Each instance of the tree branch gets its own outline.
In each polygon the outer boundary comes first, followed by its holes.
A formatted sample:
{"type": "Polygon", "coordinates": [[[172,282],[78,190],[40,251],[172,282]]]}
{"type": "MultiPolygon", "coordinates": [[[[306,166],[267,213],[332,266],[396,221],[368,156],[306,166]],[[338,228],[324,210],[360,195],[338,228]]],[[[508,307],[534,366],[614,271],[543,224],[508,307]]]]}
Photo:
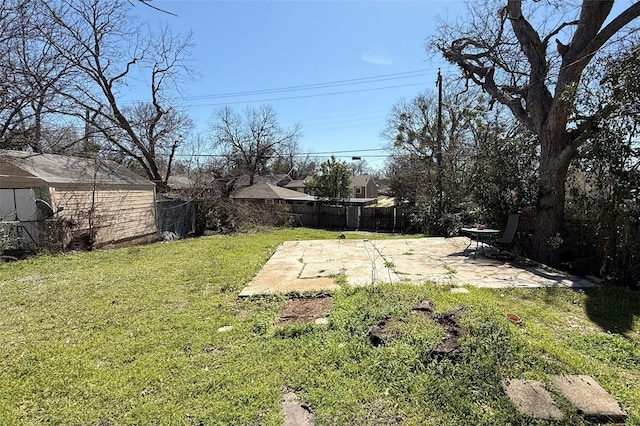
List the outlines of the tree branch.
{"type": "Polygon", "coordinates": [[[177,17],[178,15],[172,12],[165,10],[153,5],[149,4],[149,1],[152,1],[150,0],[137,0],[144,5],[160,12],[164,13],[177,17]]]}
{"type": "MultiPolygon", "coordinates": [[[[559,33],[565,28],[569,26],[573,26],[578,25],[579,21],[577,20],[573,20],[575,21],[565,22],[561,24],[554,30],[545,37],[542,42],[545,47],[548,46],[548,43],[552,37],[553,37],[559,33]]],[[[564,46],[557,39],[556,42],[560,45],[564,46]]],[[[559,52],[562,56],[562,52],[560,52],[560,48],[559,47],[559,52]]]]}
{"type": "Polygon", "coordinates": [[[640,16],[640,2],[636,2],[621,13],[602,29],[595,38],[593,44],[592,51],[595,51],[602,47],[616,33],[632,21],[640,16]]]}

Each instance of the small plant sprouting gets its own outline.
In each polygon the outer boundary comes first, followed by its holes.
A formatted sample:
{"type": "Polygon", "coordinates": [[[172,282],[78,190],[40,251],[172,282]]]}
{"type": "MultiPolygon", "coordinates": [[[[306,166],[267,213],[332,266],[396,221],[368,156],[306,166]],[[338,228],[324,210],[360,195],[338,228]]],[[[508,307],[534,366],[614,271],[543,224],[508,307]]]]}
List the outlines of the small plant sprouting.
{"type": "Polygon", "coordinates": [[[346,275],[344,273],[340,273],[340,274],[333,275],[332,278],[334,279],[334,283],[337,285],[343,286],[348,285],[348,283],[346,275]]]}

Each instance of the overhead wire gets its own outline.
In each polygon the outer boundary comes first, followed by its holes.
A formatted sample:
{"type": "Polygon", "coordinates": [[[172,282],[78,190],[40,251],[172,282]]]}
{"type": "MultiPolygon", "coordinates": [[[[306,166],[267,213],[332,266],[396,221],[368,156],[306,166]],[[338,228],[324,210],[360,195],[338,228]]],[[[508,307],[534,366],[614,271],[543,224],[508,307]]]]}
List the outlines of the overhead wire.
{"type": "MultiPolygon", "coordinates": [[[[286,97],[282,98],[239,101],[199,104],[193,104],[192,102],[229,98],[241,98],[283,93],[311,91],[336,87],[353,86],[374,83],[378,82],[423,77],[429,76],[433,69],[424,68],[424,69],[349,79],[280,87],[232,92],[215,93],[202,95],[184,96],[174,96],[170,99],[177,102],[186,102],[189,107],[211,106],[241,103],[245,103],[266,102],[274,100],[284,100],[317,96],[328,96],[349,93],[354,93],[358,91],[342,91],[304,95],[293,97],[286,97]]],[[[393,85],[366,89],[360,89],[363,91],[382,90],[400,87],[405,87],[405,85],[393,85]]],[[[136,99],[128,101],[128,103],[144,102],[136,99]]],[[[413,85],[426,84],[423,82],[413,84],[413,85]]]]}
{"type": "Polygon", "coordinates": [[[362,89],[344,91],[320,93],[285,97],[271,98],[265,99],[243,100],[229,102],[225,102],[201,104],[195,104],[189,106],[193,107],[205,107],[218,106],[253,103],[262,103],[286,100],[300,99],[347,94],[366,92],[416,86],[422,86],[428,83],[422,81],[421,82],[408,84],[362,89]]]}
{"type": "MultiPolygon", "coordinates": [[[[335,151],[323,151],[308,153],[301,153],[291,154],[294,156],[321,156],[332,155],[341,158],[353,156],[364,158],[384,158],[388,156],[379,154],[373,155],[352,155],[367,152],[374,152],[387,151],[387,148],[366,148],[364,149],[343,150],[335,151]],[[339,155],[344,154],[346,155],[339,155]]],[[[227,156],[223,154],[188,154],[176,153],[175,156],[186,157],[184,156],[193,157],[204,157],[223,158],[227,156]]]]}
{"type": "Polygon", "coordinates": [[[427,69],[418,70],[359,78],[334,81],[330,82],[317,83],[268,89],[262,89],[247,91],[223,93],[184,97],[180,99],[187,100],[214,99],[232,97],[240,97],[296,91],[309,90],[314,90],[318,89],[371,83],[376,82],[428,76],[427,69]]]}
{"type": "MultiPolygon", "coordinates": [[[[365,77],[323,82],[244,91],[216,93],[193,96],[183,96],[176,99],[192,108],[257,103],[266,103],[286,100],[303,99],[368,92],[416,86],[426,86],[430,84],[424,81],[424,77],[430,75],[430,68],[365,77]],[[375,83],[413,79],[420,78],[420,82],[402,84],[380,85],[374,87],[356,88],[357,86],[368,85],[375,83]],[[340,87],[344,88],[355,87],[350,90],[339,90],[327,91],[327,89],[340,87]],[[279,94],[291,94],[291,96],[263,96],[279,94]],[[215,102],[205,102],[210,99],[215,102]]],[[[332,121],[328,123],[322,121],[328,117],[313,117],[314,123],[304,128],[316,128],[315,132],[324,132],[342,129],[375,125],[379,120],[385,117],[375,110],[375,116],[370,112],[346,115],[351,116],[369,115],[363,117],[332,121]]],[[[337,155],[341,152],[315,152],[311,155],[337,155]]],[[[216,154],[203,154],[199,156],[212,157],[222,157],[216,154]]],[[[369,156],[363,158],[386,158],[386,155],[369,156]]],[[[345,115],[338,115],[333,117],[345,118],[345,115]]],[[[346,152],[356,153],[362,151],[354,150],[346,152]]]]}

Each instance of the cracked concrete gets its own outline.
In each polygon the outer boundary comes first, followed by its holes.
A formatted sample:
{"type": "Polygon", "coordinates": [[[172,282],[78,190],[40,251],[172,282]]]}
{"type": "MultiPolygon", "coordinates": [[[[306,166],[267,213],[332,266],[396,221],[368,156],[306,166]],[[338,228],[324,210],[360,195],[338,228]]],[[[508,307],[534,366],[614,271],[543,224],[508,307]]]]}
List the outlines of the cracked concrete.
{"type": "Polygon", "coordinates": [[[524,261],[520,262],[507,262],[480,255],[474,260],[472,251],[464,253],[469,241],[467,237],[446,238],[432,237],[416,239],[288,241],[279,246],[273,255],[239,296],[247,296],[261,294],[314,291],[332,291],[339,288],[335,278],[343,274],[350,285],[359,286],[381,283],[407,282],[421,284],[430,281],[460,287],[466,285],[491,288],[524,287],[534,288],[558,286],[563,287],[590,287],[595,285],[592,281],[562,273],[524,261]]]}

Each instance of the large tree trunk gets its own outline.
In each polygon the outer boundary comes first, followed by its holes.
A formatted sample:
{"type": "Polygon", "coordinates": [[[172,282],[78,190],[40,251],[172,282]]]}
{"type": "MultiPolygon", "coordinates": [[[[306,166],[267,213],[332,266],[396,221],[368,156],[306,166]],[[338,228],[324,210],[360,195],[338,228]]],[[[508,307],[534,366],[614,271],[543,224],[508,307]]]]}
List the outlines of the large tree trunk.
{"type": "Polygon", "coordinates": [[[540,165],[540,179],[538,192],[536,226],[533,243],[533,258],[543,263],[553,266],[559,266],[557,245],[562,234],[564,218],[564,211],[565,191],[564,176],[566,176],[566,170],[557,170],[557,167],[547,166],[540,165]]]}
{"type": "Polygon", "coordinates": [[[536,228],[533,243],[533,259],[552,266],[559,266],[558,249],[563,237],[565,197],[565,184],[569,165],[575,151],[575,146],[569,143],[570,135],[563,129],[552,131],[547,128],[540,139],[541,151],[539,170],[539,181],[537,199],[537,209],[536,228]]]}
{"type": "Polygon", "coordinates": [[[499,16],[497,37],[494,41],[478,35],[486,32],[481,24],[452,31],[446,24],[441,28],[437,43],[438,48],[448,60],[460,66],[466,77],[482,87],[493,99],[508,107],[517,120],[538,136],[540,145],[538,212],[534,242],[534,259],[553,265],[558,265],[558,247],[562,237],[565,195],[565,181],[570,161],[577,147],[588,135],[589,125],[606,116],[606,109],[569,125],[575,102],[576,90],[586,67],[598,51],[627,25],[640,16],[640,2],[635,2],[616,16],[609,16],[614,4],[614,0],[582,0],[577,20],[569,20],[552,29],[537,16],[533,22],[542,25],[538,31],[529,21],[522,8],[523,0],[505,0],[505,8],[500,13],[479,15],[478,22],[485,18],[487,23],[499,16]],[[550,42],[555,39],[558,57],[551,55],[550,42]],[[513,66],[524,59],[529,66],[528,74],[521,66],[513,66]],[[514,45],[519,45],[523,58],[515,53],[514,45]],[[571,40],[561,41],[567,29],[571,40]],[[507,21],[511,26],[513,38],[508,32],[507,21]]]}

